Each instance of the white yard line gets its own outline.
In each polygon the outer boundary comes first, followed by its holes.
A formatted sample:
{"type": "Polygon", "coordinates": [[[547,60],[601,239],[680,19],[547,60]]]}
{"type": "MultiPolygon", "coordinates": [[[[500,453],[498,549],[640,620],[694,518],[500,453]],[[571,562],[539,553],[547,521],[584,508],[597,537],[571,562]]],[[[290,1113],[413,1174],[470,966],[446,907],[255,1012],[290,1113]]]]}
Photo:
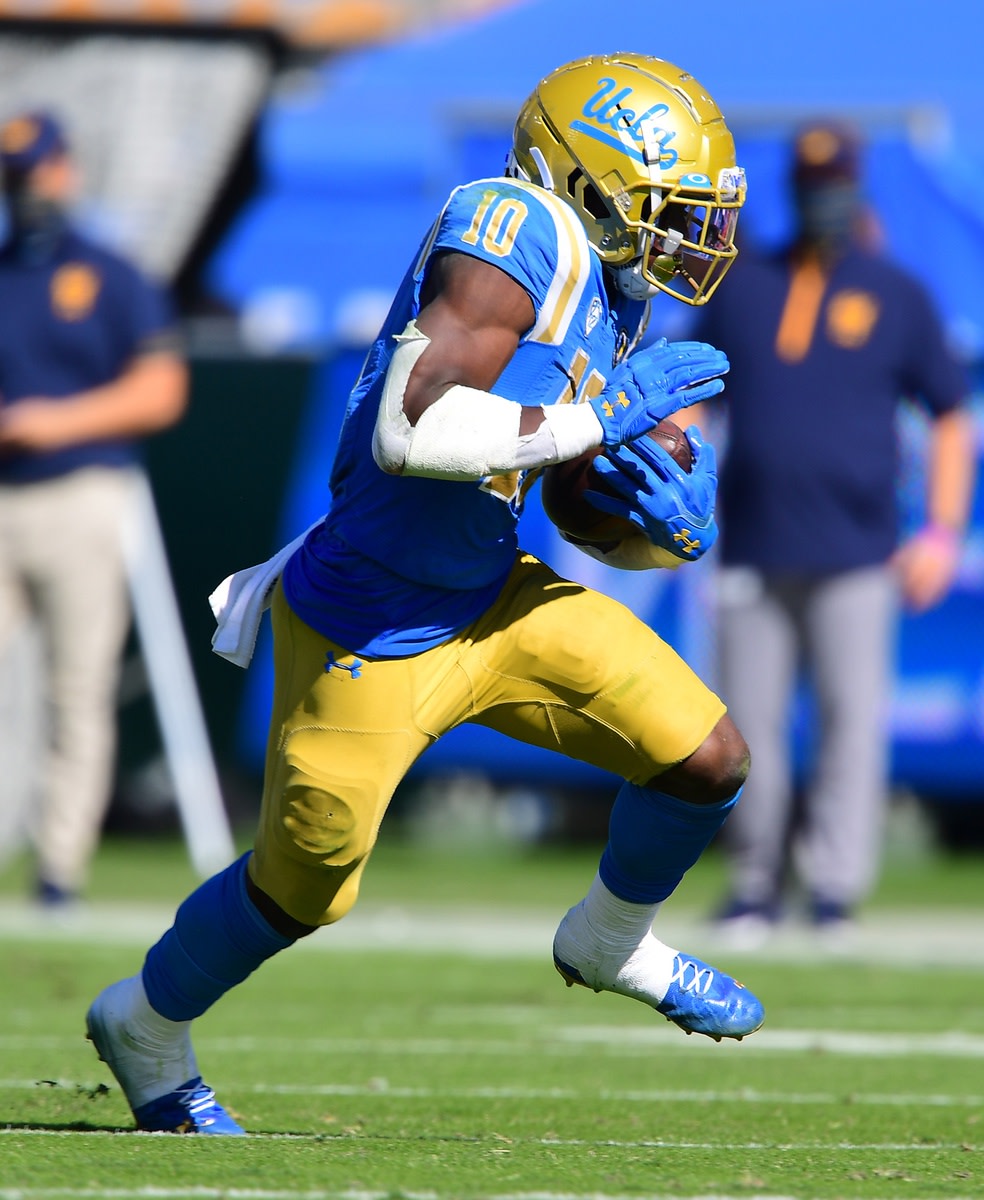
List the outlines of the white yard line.
{"type": "MultiPolygon", "coordinates": [[[[405,907],[364,904],[337,925],[298,943],[292,953],[317,953],[377,950],[419,952],[442,952],[494,958],[548,958],[559,914],[539,910],[519,911],[420,906],[405,907]]],[[[853,938],[835,951],[819,946],[805,929],[798,926],[782,927],[771,942],[753,952],[756,959],[809,963],[833,959],[914,967],[955,966],[984,971],[984,906],[978,909],[890,911],[865,914],[853,938]]],[[[147,946],[171,924],[175,906],[93,903],[64,914],[50,915],[19,899],[0,900],[0,939],[87,942],[147,946]]],[[[708,923],[693,913],[666,912],[658,921],[655,932],[665,941],[697,955],[739,957],[744,954],[719,942],[708,923]]]]}
{"type": "MultiPolygon", "coordinates": [[[[379,1191],[361,1190],[329,1191],[314,1190],[294,1191],[284,1189],[200,1188],[185,1189],[145,1188],[121,1189],[66,1188],[50,1189],[0,1188],[0,1200],[126,1200],[131,1197],[135,1200],[393,1200],[393,1189],[379,1191]]],[[[631,1196],[596,1192],[587,1193],[536,1191],[518,1193],[482,1194],[482,1200],[711,1200],[705,1196],[686,1196],[678,1194],[654,1193],[648,1196],[635,1193],[631,1196]]],[[[445,1200],[447,1194],[428,1191],[410,1191],[400,1188],[400,1200],[445,1200]]],[[[739,1200],[716,1193],[712,1200],[739,1200]]],[[[769,1200],[796,1200],[770,1193],[769,1200]]],[[[744,1193],[740,1200],[758,1200],[755,1196],[744,1193]]]]}
{"type": "MultiPolygon", "coordinates": [[[[153,1187],[125,1189],[62,1188],[54,1189],[0,1188],[0,1200],[117,1200],[223,1200],[391,1200],[395,1193],[390,1189],[381,1191],[359,1190],[338,1191],[269,1189],[214,1188],[169,1189],[153,1187]]],[[[481,1200],[708,1200],[707,1197],[674,1195],[663,1193],[647,1196],[634,1193],[630,1196],[595,1192],[585,1193],[536,1191],[519,1193],[483,1194],[481,1200]]],[[[444,1194],[430,1191],[410,1191],[401,1188],[398,1195],[404,1200],[442,1200],[444,1194]]],[[[738,1198],[715,1194],[712,1200],[738,1200],[738,1198]]],[[[796,1200],[772,1194],[768,1200],[796,1200]]],[[[757,1200],[754,1196],[744,1194],[741,1200],[757,1200]]]]}
{"type": "MultiPolygon", "coordinates": [[[[984,1108],[984,1095],[897,1093],[761,1091],[751,1088],[729,1089],[576,1089],[560,1087],[536,1088],[505,1086],[461,1087],[431,1087],[391,1085],[386,1079],[376,1079],[365,1085],[335,1084],[239,1084],[226,1078],[223,1082],[223,1090],[256,1095],[378,1097],[432,1101],[448,1097],[469,1100],[505,1099],[522,1101],[539,1100],[565,1100],[590,1103],[719,1103],[739,1104],[842,1105],[848,1100],[853,1105],[893,1107],[913,1105],[931,1107],[984,1108]]],[[[24,1079],[0,1079],[0,1091],[23,1091],[49,1087],[74,1091],[87,1089],[92,1085],[70,1080],[48,1079],[24,1079]]]]}
{"type": "MultiPolygon", "coordinates": [[[[293,1193],[286,1189],[246,1188],[0,1188],[0,1200],[128,1200],[132,1195],[133,1200],[392,1200],[392,1188],[379,1191],[349,1189],[342,1192],[323,1192],[319,1189],[293,1193]]],[[[759,1193],[744,1192],[738,1196],[719,1193],[698,1195],[662,1192],[625,1194],[608,1192],[500,1192],[471,1194],[474,1200],[765,1200],[759,1193]]],[[[414,1192],[401,1188],[399,1194],[403,1200],[468,1200],[466,1195],[435,1192],[414,1192]]],[[[803,1200],[794,1196],[770,1192],[767,1200],[803,1200]]],[[[969,1200],[964,1196],[954,1195],[947,1200],[969,1200]]],[[[919,1196],[907,1192],[907,1200],[919,1200],[919,1196]]],[[[896,1200],[897,1192],[888,1199],[896,1200]]]]}
{"type": "MultiPolygon", "coordinates": [[[[651,1139],[647,1140],[594,1139],[516,1138],[491,1135],[483,1138],[419,1138],[414,1140],[518,1147],[523,1145],[579,1149],[592,1148],[689,1150],[733,1152],[764,1151],[802,1151],[847,1152],[870,1151],[880,1153],[914,1152],[918,1154],[965,1150],[965,1142],[877,1142],[873,1143],[808,1141],[798,1142],[706,1142],[651,1139]]],[[[132,1190],[12,1189],[0,1188],[0,1200],[8,1196],[74,1195],[122,1196],[139,1195],[168,1197],[206,1195],[257,1197],[282,1195],[294,1197],[343,1196],[349,1193],[323,1193],[314,1191],[270,1192],[228,1189],[215,1194],[211,1189],[157,1190],[132,1190]]],[[[54,1137],[113,1137],[171,1139],[174,1134],[126,1130],[124,1134],[109,1130],[64,1130],[0,1128],[0,1140],[4,1135],[54,1137]]],[[[249,1133],[250,1140],[368,1143],[398,1139],[380,1138],[353,1133],[337,1134],[281,1134],[249,1133]]],[[[412,1194],[400,1190],[401,1199],[412,1194]]],[[[483,1200],[494,1199],[483,1193],[483,1200]]]]}
{"type": "MultiPolygon", "coordinates": [[[[957,1032],[929,1033],[874,1032],[818,1028],[762,1029],[740,1042],[727,1038],[718,1044],[707,1038],[686,1038],[670,1022],[639,1026],[550,1024],[533,1019],[516,1039],[454,1038],[287,1037],[282,1035],[222,1037],[201,1033],[196,1038],[196,1047],[212,1056],[274,1051],[292,1057],[377,1054],[386,1057],[424,1057],[527,1056],[531,1053],[573,1058],[582,1053],[596,1057],[599,1050],[635,1054],[649,1046],[658,1046],[661,1053],[677,1048],[690,1054],[701,1050],[716,1055],[762,1053],[778,1055],[814,1052],[843,1057],[888,1058],[926,1057],[972,1059],[984,1058],[984,1034],[957,1032]]],[[[80,1041],[76,1036],[0,1034],[0,1051],[76,1049],[80,1041]]]]}
{"type": "MultiPolygon", "coordinates": [[[[851,1058],[984,1058],[984,1033],[858,1033],[818,1028],[775,1030],[764,1028],[741,1042],[726,1037],[720,1044],[709,1038],[685,1038],[669,1021],[651,1025],[552,1025],[531,1020],[528,1028],[515,1038],[319,1038],[271,1036],[267,1037],[211,1037],[206,1032],[195,1038],[198,1049],[214,1056],[224,1054],[236,1056],[275,1051],[287,1056],[379,1054],[388,1057],[487,1057],[526,1056],[533,1048],[540,1053],[558,1057],[597,1056],[599,1049],[630,1054],[658,1045],[661,1053],[675,1049],[690,1052],[703,1049],[712,1054],[801,1054],[805,1051],[851,1058]]],[[[34,1034],[0,1033],[0,1051],[23,1050],[69,1050],[78,1047],[79,1038],[34,1034]]]]}

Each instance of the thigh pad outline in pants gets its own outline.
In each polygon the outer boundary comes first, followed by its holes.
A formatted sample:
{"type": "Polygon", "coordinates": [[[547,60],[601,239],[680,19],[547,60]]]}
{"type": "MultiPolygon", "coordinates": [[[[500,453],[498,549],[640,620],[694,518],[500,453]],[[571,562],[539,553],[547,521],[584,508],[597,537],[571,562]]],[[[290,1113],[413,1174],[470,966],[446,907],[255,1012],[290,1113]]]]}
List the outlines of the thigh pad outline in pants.
{"type": "Polygon", "coordinates": [[[295,919],[311,925],[330,924],[345,915],[356,901],[362,872],[392,794],[414,760],[441,732],[455,724],[467,699],[466,679],[454,686],[455,643],[406,659],[363,661],[314,631],[290,611],[279,587],[273,601],[275,687],[260,824],[250,871],[255,882],[295,919]],[[439,693],[444,713],[436,730],[423,729],[418,718],[421,694],[439,693]]]}
{"type": "Polygon", "coordinates": [[[473,719],[528,744],[546,747],[641,785],[697,749],[726,710],[724,705],[665,641],[623,605],[601,593],[561,578],[531,555],[523,555],[494,607],[471,630],[473,649],[462,656],[476,697],[473,719]]]}
{"type": "Polygon", "coordinates": [[[561,578],[531,556],[522,555],[496,603],[478,621],[449,642],[410,658],[363,662],[309,628],[290,611],[279,588],[273,602],[276,680],[260,827],[250,871],[257,884],[295,919],[314,926],[339,920],[355,903],[362,871],[393,791],[417,757],[443,734],[464,720],[484,724],[525,743],[549,748],[640,784],[694,752],[726,710],[722,702],[657,634],[617,601],[561,578]]]}

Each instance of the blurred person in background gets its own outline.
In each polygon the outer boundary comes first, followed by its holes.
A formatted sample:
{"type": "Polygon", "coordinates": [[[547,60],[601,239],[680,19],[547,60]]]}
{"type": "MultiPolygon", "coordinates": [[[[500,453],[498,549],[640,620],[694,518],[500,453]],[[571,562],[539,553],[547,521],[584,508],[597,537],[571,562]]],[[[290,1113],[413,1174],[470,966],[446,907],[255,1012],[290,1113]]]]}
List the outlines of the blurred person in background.
{"type": "Polygon", "coordinates": [[[45,742],[36,770],[37,808],[28,817],[36,855],[36,896],[46,906],[70,904],[83,891],[111,793],[116,734],[116,692],[121,655],[130,620],[122,546],[122,525],[127,504],[129,471],[137,461],[136,439],[168,427],[181,418],[186,402],[186,370],[168,297],[131,264],[74,230],[69,217],[79,178],[60,123],[48,112],[27,112],[0,126],[0,164],[7,218],[6,236],[0,250],[0,653],[29,619],[39,627],[44,670],[45,742]]]}
{"type": "Polygon", "coordinates": [[[732,363],[726,403],[712,413],[723,416],[727,432],[719,498],[721,533],[718,577],[720,690],[750,746],[753,766],[743,800],[722,834],[730,870],[730,893],[718,916],[718,929],[734,945],[759,945],[782,918],[788,888],[798,874],[813,928],[834,945],[850,932],[856,910],[876,881],[888,787],[889,738],[887,716],[899,602],[920,613],[944,599],[957,571],[972,492],[975,448],[966,374],[947,346],[941,320],[921,280],[888,260],[880,250],[877,219],[863,198],[861,137],[849,123],[818,121],[802,128],[792,144],[789,181],[796,230],[788,246],[771,255],[754,255],[747,247],[710,307],[701,311],[695,335],[723,348],[732,363]],[[899,545],[896,410],[910,399],[929,415],[925,525],[899,545]],[[803,667],[815,695],[815,751],[798,828],[791,834],[795,789],[791,744],[794,690],[803,667]]]}
{"type": "Polygon", "coordinates": [[[696,559],[714,542],[715,455],[696,437],[690,474],[645,435],[664,416],[721,391],[727,360],[710,345],[666,342],[633,353],[651,298],[662,291],[690,304],[703,304],[734,258],[733,232],[745,190],[731,135],[718,109],[691,75],[660,59],[629,54],[577,59],[542,80],[519,113],[506,175],[456,187],[412,260],[349,401],[331,473],[329,514],[270,562],[235,574],[217,594],[217,650],[244,666],[251,656],[259,618],[272,593],[275,685],[263,800],[254,848],[187,897],[136,975],[107,986],[86,1015],[90,1038],[122,1087],[139,1128],[230,1136],[244,1133],[202,1079],[191,1039],[192,1022],[272,956],[350,912],[389,800],[413,762],[447,731],[469,720],[602,768],[621,778],[598,871],[556,928],[553,961],[566,982],[634,998],[690,1033],[741,1039],[762,1025],[761,1002],[729,975],[663,943],[651,930],[657,911],[735,807],[747,769],[747,747],[720,700],[650,627],[608,596],[563,579],[518,546],[516,522],[539,470],[588,457],[616,489],[608,503],[638,523],[590,552],[624,569],[676,565],[696,559]]]}

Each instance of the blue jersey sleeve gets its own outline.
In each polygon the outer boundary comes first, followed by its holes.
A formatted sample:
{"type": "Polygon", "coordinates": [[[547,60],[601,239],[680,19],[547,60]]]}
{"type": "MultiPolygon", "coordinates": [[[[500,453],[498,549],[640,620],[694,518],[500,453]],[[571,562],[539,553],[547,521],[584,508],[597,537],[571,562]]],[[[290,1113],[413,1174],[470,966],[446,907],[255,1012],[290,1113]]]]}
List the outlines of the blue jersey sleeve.
{"type": "Polygon", "coordinates": [[[537,320],[526,340],[552,345],[562,344],[593,274],[592,256],[584,230],[571,207],[542,188],[511,179],[489,179],[467,184],[453,192],[418,260],[418,279],[429,258],[436,250],[453,250],[481,258],[507,273],[527,291],[533,302],[537,320]]]}

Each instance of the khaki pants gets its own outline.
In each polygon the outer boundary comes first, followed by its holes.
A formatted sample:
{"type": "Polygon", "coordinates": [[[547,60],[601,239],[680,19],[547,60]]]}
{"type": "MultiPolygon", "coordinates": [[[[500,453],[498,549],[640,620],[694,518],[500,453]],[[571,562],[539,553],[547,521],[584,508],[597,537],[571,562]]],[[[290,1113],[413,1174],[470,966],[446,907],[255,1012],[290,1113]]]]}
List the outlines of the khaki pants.
{"type": "MultiPolygon", "coordinates": [[[[37,851],[39,878],[73,892],[83,887],[109,799],[116,741],[116,696],[121,652],[130,618],[122,551],[121,529],[129,475],[119,469],[87,468],[53,480],[17,486],[0,486],[0,664],[10,664],[13,638],[23,638],[31,621],[39,636],[42,679],[39,691],[45,710],[40,754],[30,773],[33,809],[30,824],[37,851]]],[[[0,788],[0,805],[16,803],[8,787],[0,788]]]]}

